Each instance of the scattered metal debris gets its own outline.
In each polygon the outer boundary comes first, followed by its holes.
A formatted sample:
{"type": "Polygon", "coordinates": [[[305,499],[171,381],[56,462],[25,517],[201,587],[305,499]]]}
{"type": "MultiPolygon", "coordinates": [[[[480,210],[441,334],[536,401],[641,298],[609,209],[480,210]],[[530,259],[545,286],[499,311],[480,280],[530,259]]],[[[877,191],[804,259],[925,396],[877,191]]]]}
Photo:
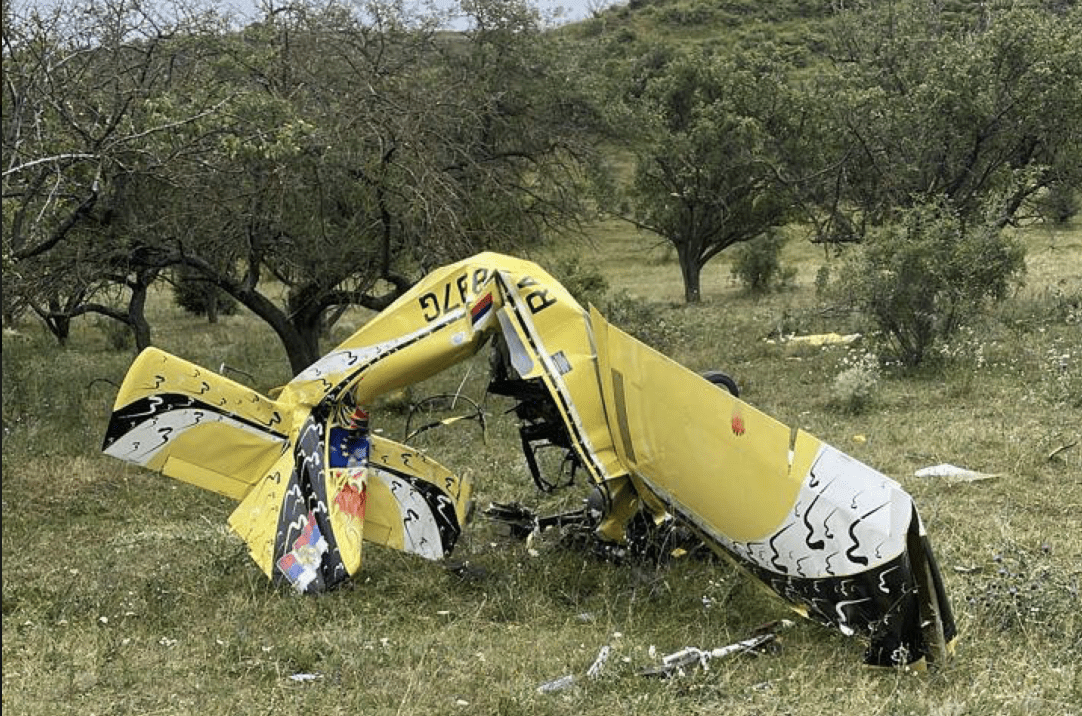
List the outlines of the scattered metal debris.
{"type": "Polygon", "coordinates": [[[712,650],[705,650],[690,646],[664,656],[660,665],[649,667],[641,671],[640,675],[667,678],[678,676],[685,676],[687,672],[695,668],[709,669],[709,662],[714,659],[722,659],[736,654],[747,653],[753,654],[777,639],[777,635],[771,633],[760,635],[712,650]]]}
{"type": "MultiPolygon", "coordinates": [[[[649,667],[640,671],[640,675],[664,678],[681,677],[697,667],[708,671],[710,661],[740,654],[759,655],[770,645],[776,645],[778,638],[777,632],[793,626],[793,621],[782,619],[762,625],[754,630],[754,636],[728,645],[710,650],[706,650],[690,646],[662,657],[661,664],[649,667]]],[[[651,648],[652,656],[655,651],[651,648]]]]}
{"type": "Polygon", "coordinates": [[[587,676],[592,679],[598,679],[602,672],[611,652],[611,647],[605,644],[600,650],[594,661],[587,671],[587,676]]]}
{"type": "Polygon", "coordinates": [[[565,690],[571,687],[574,682],[574,675],[569,674],[540,685],[537,689],[537,693],[550,693],[565,690]]]}
{"type": "Polygon", "coordinates": [[[1050,461],[1054,459],[1061,453],[1079,444],[1080,440],[1075,440],[1052,450],[1048,455],[1046,459],[1050,461]]]}

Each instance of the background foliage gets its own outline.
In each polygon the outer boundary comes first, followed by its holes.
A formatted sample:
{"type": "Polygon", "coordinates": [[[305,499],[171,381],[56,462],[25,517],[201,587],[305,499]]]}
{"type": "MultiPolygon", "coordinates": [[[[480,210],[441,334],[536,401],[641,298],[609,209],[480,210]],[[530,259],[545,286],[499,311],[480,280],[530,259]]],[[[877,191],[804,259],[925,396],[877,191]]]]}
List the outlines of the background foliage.
{"type": "Polygon", "coordinates": [[[674,247],[687,302],[701,300],[701,271],[727,249],[797,221],[820,243],[852,243],[901,221],[905,210],[941,201],[973,232],[999,231],[1038,212],[1069,219],[1082,167],[1082,13],[1071,4],[891,4],[795,2],[764,8],[745,3],[642,2],[598,11],[586,23],[553,29],[522,0],[477,0],[461,6],[469,24],[463,32],[440,31],[440,15],[371,2],[296,2],[241,26],[211,6],[181,2],[167,10],[135,0],[105,0],[71,13],[63,2],[47,13],[4,5],[4,319],[35,312],[62,343],[76,318],[93,312],[128,324],[140,348],[153,340],[144,307],[149,286],[183,265],[242,304],[275,331],[296,373],[320,355],[326,327],[350,305],[381,309],[432,266],[487,248],[521,251],[582,228],[597,213],[621,218],[674,247]]]}

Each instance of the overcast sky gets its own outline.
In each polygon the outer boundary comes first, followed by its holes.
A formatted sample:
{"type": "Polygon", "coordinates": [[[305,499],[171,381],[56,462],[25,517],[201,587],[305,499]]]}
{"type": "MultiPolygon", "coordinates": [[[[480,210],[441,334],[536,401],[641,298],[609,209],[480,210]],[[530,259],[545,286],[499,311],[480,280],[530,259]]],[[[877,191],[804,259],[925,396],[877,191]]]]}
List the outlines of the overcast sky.
{"type": "MultiPolygon", "coordinates": [[[[544,15],[560,12],[559,22],[577,21],[589,16],[591,4],[595,5],[600,4],[610,4],[613,0],[601,0],[591,3],[591,0],[527,0],[539,8],[544,15]]],[[[252,14],[260,5],[261,0],[222,0],[221,4],[230,6],[243,14],[252,14]]],[[[448,8],[455,4],[449,0],[432,0],[437,7],[448,8]]],[[[273,0],[277,4],[286,4],[287,0],[273,0]]]]}
{"type": "MultiPolygon", "coordinates": [[[[553,21],[560,23],[582,20],[590,15],[591,7],[605,6],[615,4],[618,0],[529,0],[547,17],[556,14],[553,21]]],[[[218,5],[229,8],[247,19],[259,16],[258,8],[267,0],[202,0],[205,5],[218,5]]],[[[38,8],[49,9],[57,5],[58,0],[11,0],[11,4],[18,9],[38,8]]],[[[431,0],[436,7],[447,8],[453,5],[453,0],[431,0]]],[[[149,4],[157,3],[166,8],[172,0],[144,0],[149,4]]],[[[289,0],[272,0],[274,4],[279,6],[287,4],[289,0]]],[[[80,0],[65,0],[70,5],[80,0]]],[[[93,0],[81,0],[86,3],[93,0]]],[[[418,0],[419,5],[424,0],[418,0]]]]}

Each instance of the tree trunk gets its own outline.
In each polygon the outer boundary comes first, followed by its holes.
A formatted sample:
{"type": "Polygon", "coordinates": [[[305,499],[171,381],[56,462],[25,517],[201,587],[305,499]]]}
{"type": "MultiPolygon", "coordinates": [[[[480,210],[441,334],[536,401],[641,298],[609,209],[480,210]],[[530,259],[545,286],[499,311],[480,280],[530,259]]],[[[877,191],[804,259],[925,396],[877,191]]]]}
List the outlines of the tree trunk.
{"type": "Polygon", "coordinates": [[[290,308],[289,323],[293,329],[300,344],[304,346],[303,351],[295,352],[287,349],[293,371],[295,375],[301,371],[321,356],[320,343],[323,326],[323,312],[322,304],[316,297],[322,292],[319,286],[311,284],[304,284],[291,290],[287,303],[290,308]]]}
{"type": "Polygon", "coordinates": [[[297,375],[320,357],[318,316],[314,328],[305,331],[306,322],[296,313],[291,320],[289,316],[271,301],[254,289],[237,287],[228,283],[220,286],[270,326],[281,342],[286,352],[293,375],[297,375]]]}
{"type": "Polygon", "coordinates": [[[290,325],[291,330],[284,332],[275,329],[286,351],[292,373],[295,376],[300,373],[319,358],[319,352],[318,347],[314,347],[297,331],[290,325]]]}
{"type": "Polygon", "coordinates": [[[50,329],[56,338],[59,346],[66,347],[70,336],[70,329],[71,319],[66,316],[57,316],[47,322],[50,329]]]}
{"type": "Polygon", "coordinates": [[[145,316],[145,308],[149,285],[153,282],[159,273],[159,269],[144,269],[137,272],[135,280],[129,282],[129,287],[132,293],[129,301],[127,318],[135,340],[136,351],[140,352],[151,345],[151,327],[145,316]]]}
{"type": "Polygon", "coordinates": [[[219,298],[217,286],[210,286],[205,305],[205,311],[209,324],[217,324],[219,316],[219,298]]]}
{"type": "Polygon", "coordinates": [[[696,257],[687,250],[677,245],[678,256],[684,287],[686,304],[698,304],[701,300],[701,287],[700,283],[701,267],[696,257]]]}
{"type": "Polygon", "coordinates": [[[48,312],[39,312],[46,326],[56,339],[60,347],[66,347],[70,336],[71,317],[65,313],[63,308],[56,299],[49,299],[47,306],[48,312]]]}
{"type": "Polygon", "coordinates": [[[291,322],[304,346],[304,351],[296,356],[291,351],[289,356],[294,375],[300,372],[317,360],[321,357],[320,340],[322,325],[318,315],[313,319],[304,312],[294,316],[291,322]],[[303,362],[303,366],[297,362],[303,362]]]}

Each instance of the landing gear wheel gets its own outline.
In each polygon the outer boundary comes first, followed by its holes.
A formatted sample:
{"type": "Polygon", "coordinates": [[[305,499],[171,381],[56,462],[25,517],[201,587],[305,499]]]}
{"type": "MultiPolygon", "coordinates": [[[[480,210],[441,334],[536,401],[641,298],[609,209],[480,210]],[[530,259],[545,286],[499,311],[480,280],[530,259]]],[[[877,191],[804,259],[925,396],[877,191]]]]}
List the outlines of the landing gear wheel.
{"type": "Polygon", "coordinates": [[[739,390],[735,380],[723,372],[714,370],[701,373],[701,376],[712,383],[727,390],[733,397],[739,397],[739,390]]]}

